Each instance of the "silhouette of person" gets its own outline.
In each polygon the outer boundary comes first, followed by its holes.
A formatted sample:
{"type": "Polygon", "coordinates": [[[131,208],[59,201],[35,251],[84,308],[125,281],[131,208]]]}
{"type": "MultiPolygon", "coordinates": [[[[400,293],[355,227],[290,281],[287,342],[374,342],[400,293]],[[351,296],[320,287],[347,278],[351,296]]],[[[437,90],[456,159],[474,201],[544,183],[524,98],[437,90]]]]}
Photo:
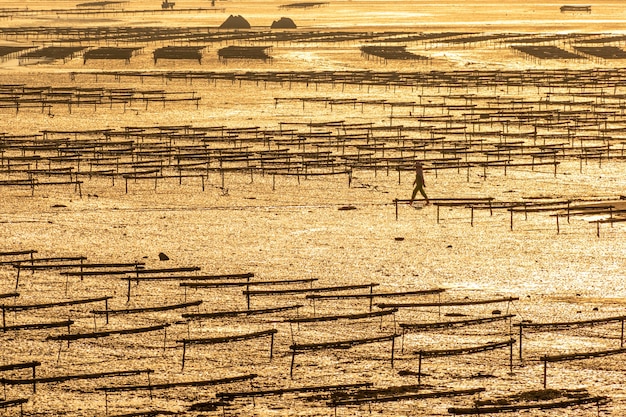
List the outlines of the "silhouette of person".
{"type": "Polygon", "coordinates": [[[416,185],[412,193],[411,199],[409,204],[412,206],[413,202],[418,191],[419,191],[426,201],[426,205],[429,205],[430,203],[429,199],[424,189],[425,185],[423,170],[421,162],[417,161],[415,166],[416,170],[416,177],[413,184],[416,185]]]}

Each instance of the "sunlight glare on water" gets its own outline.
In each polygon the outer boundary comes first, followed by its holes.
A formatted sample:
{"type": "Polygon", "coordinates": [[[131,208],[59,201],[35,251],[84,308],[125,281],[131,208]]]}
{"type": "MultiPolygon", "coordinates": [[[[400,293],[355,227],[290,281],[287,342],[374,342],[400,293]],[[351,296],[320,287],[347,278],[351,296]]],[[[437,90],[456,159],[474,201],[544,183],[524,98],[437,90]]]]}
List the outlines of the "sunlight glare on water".
{"type": "MultiPolygon", "coordinates": [[[[71,335],[168,323],[167,332],[109,335],[64,343],[45,339],[68,333],[67,327],[2,333],[0,365],[38,360],[38,377],[151,368],[150,384],[188,382],[255,372],[254,382],[103,394],[105,388],[147,384],[145,375],[47,384],[6,385],[5,399],[26,398],[25,415],[116,415],[163,410],[181,415],[303,416],[350,415],[418,416],[447,415],[450,407],[471,407],[481,398],[492,404],[521,403],[515,395],[543,389],[543,355],[621,349],[626,291],[624,223],[622,219],[626,186],[624,178],[623,84],[559,85],[573,79],[620,80],[624,59],[533,60],[500,41],[427,42],[417,35],[452,32],[442,38],[517,33],[521,38],[546,36],[546,42],[574,52],[576,34],[594,39],[624,33],[622,2],[606,0],[592,4],[592,12],[560,13],[561,4],[510,0],[498,2],[328,1],[314,7],[286,8],[290,1],[235,1],[177,0],[173,10],[161,10],[160,1],[141,0],[110,5],[111,14],[72,14],[80,5],[76,1],[10,0],[0,7],[32,10],[1,21],[4,28],[59,28],[58,34],[5,36],[1,44],[139,47],[130,60],[22,60],[12,57],[0,62],[0,84],[32,87],[175,94],[200,101],[174,101],[53,104],[48,111],[41,107],[0,107],[0,233],[3,252],[36,248],[38,257],[85,256],[90,263],[145,262],[148,269],[200,266],[192,275],[252,272],[254,282],[214,288],[182,287],[179,281],[143,281],[112,276],[62,275],[59,270],[23,271],[16,290],[16,267],[0,264],[0,294],[20,293],[5,305],[26,305],[109,295],[110,323],[91,305],[7,312],[7,326],[71,319],[71,335]],[[194,402],[217,401],[218,392],[367,383],[390,395],[485,387],[485,394],[458,398],[410,399],[332,408],[329,394],[268,396],[239,400],[203,412],[189,409],[194,402]],[[515,313],[514,319],[477,326],[411,331],[391,341],[293,354],[292,345],[401,334],[400,324],[434,324],[444,321],[492,318],[515,313]],[[147,40],[53,40],[56,35],[96,28],[156,28],[147,40]],[[358,285],[351,299],[306,298],[305,293],[244,296],[246,290],[325,287],[358,285]],[[270,360],[267,338],[208,346],[189,345],[182,369],[183,339],[219,337],[269,329],[277,330],[270,360]],[[519,345],[479,353],[418,359],[419,351],[466,348],[511,339],[524,344],[524,360],[519,345]],[[71,185],[11,186],[4,182],[35,175],[42,183],[69,176],[48,169],[70,167],[82,181],[80,193],[71,185]],[[291,323],[291,319],[379,312],[383,303],[427,303],[398,309],[392,316],[291,323]],[[169,45],[203,46],[202,60],[154,60],[153,51],[169,45]],[[526,330],[519,340],[516,324],[584,321],[617,316],[611,323],[543,331],[526,330]],[[230,46],[267,47],[271,60],[219,60],[218,50],[230,46]],[[393,203],[410,198],[416,160],[424,160],[426,191],[433,205],[393,203]],[[400,46],[429,60],[376,59],[361,52],[361,46],[400,46]],[[177,35],[156,39],[166,29],[196,27],[230,39],[193,40],[177,35]],[[569,215],[564,202],[581,200],[616,210],[569,215]],[[202,299],[200,307],[135,314],[132,309],[167,305],[202,299]],[[243,15],[253,30],[220,31],[216,28],[231,15],[243,15]],[[491,197],[495,207],[443,204],[451,199],[491,197]],[[270,31],[269,24],[283,16],[291,17],[300,29],[288,32],[270,31]],[[215,313],[240,312],[231,316],[188,321],[181,312],[215,313]],[[515,300],[483,305],[440,305],[436,303],[511,298],[515,300]],[[300,309],[257,316],[248,310],[297,305],[300,309]],[[532,211],[534,202],[559,201],[559,209],[532,211]],[[550,82],[537,86],[524,76],[543,71],[550,82]],[[444,288],[444,293],[421,296],[392,293],[444,288]],[[501,82],[482,85],[474,75],[501,82]],[[531,110],[541,115],[533,126],[528,117],[531,110]],[[97,129],[109,129],[117,134],[92,133],[97,129]],[[90,172],[107,168],[116,174],[90,172]],[[295,39],[279,40],[285,32],[295,39]]],[[[607,396],[609,405],[525,412],[533,416],[622,415],[626,410],[621,355],[549,363],[547,387],[560,391],[561,399],[582,394],[607,396]]],[[[26,378],[19,370],[2,377],[26,378]]],[[[0,96],[11,104],[16,92],[0,96]]]]}

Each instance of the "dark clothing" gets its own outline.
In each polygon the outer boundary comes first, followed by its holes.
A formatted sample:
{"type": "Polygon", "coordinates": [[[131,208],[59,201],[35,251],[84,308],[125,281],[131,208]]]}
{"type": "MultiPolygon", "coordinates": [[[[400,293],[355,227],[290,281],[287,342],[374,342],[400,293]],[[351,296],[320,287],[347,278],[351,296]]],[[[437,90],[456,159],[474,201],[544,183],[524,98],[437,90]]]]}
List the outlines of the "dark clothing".
{"type": "Polygon", "coordinates": [[[419,191],[426,201],[427,206],[429,203],[429,199],[424,189],[425,185],[422,166],[418,163],[416,166],[416,177],[414,183],[415,187],[412,193],[410,204],[412,204],[418,191],[419,191]]]}

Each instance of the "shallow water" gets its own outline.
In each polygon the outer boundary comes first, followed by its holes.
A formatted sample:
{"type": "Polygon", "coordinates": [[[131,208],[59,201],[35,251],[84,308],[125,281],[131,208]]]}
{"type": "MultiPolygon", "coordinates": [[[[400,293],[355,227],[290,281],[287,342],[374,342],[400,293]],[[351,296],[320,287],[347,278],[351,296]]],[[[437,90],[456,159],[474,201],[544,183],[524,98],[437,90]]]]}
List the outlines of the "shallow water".
{"type": "MultiPolygon", "coordinates": [[[[199,266],[204,274],[253,272],[259,281],[316,277],[315,287],[376,283],[378,293],[440,288],[447,290],[439,296],[392,298],[393,302],[480,299],[516,297],[516,302],[466,307],[402,308],[392,318],[323,322],[291,326],[283,320],[297,316],[292,312],[185,323],[178,311],[112,316],[109,324],[89,312],[102,306],[85,305],[8,314],[7,324],[32,323],[72,318],[72,333],[173,323],[166,331],[63,343],[44,341],[48,335],[64,334],[65,329],[12,332],[3,334],[1,364],[40,360],[39,377],[128,369],[154,369],[150,383],[195,381],[257,372],[254,382],[211,387],[113,393],[106,398],[97,388],[148,383],[146,375],[38,385],[34,395],[28,385],[7,387],[6,399],[29,397],[23,411],[28,415],[111,415],[149,410],[170,410],[186,415],[334,415],[324,399],[309,400],[297,395],[238,400],[224,410],[200,413],[187,411],[193,402],[215,400],[217,392],[370,382],[378,388],[418,383],[415,375],[401,376],[399,370],[417,371],[417,350],[474,346],[518,336],[508,322],[473,327],[407,334],[395,347],[395,364],[390,366],[390,342],[298,354],[293,378],[289,377],[292,343],[313,343],[392,334],[399,323],[448,321],[453,313],[472,318],[492,316],[495,309],[516,315],[512,323],[584,320],[622,315],[626,296],[623,268],[625,248],[623,223],[603,224],[599,238],[592,216],[563,221],[558,234],[554,218],[545,213],[516,214],[512,231],[507,210],[476,210],[472,222],[469,208],[428,206],[416,209],[401,204],[396,220],[393,198],[409,198],[413,174],[355,169],[350,187],[346,176],[308,177],[258,175],[210,173],[203,192],[198,178],[161,180],[156,188],[151,181],[130,181],[127,193],[123,179],[85,178],[80,197],[70,185],[31,190],[3,187],[0,226],[4,251],[36,248],[39,257],[83,255],[91,262],[146,262],[148,267],[199,266]],[[210,346],[191,346],[181,370],[181,338],[231,335],[277,328],[272,361],[267,339],[210,346]],[[159,251],[169,255],[169,262],[158,262],[159,251]],[[351,204],[356,210],[338,210],[351,204]]],[[[187,104],[67,108],[55,105],[50,112],[1,110],[0,132],[32,135],[46,130],[121,129],[130,126],[210,126],[279,128],[281,122],[297,122],[302,132],[310,122],[372,123],[376,126],[411,122],[409,108],[396,108],[392,120],[389,107],[301,103],[297,97],[400,101],[439,100],[447,91],[425,88],[315,84],[241,83],[124,78],[120,80],[92,73],[102,71],[290,71],[317,70],[423,71],[465,69],[530,69],[539,65],[493,44],[474,47],[410,44],[410,49],[436,58],[428,64],[367,61],[359,54],[357,41],[338,44],[274,44],[271,63],[217,61],[216,49],[225,45],[210,45],[202,63],[174,62],[154,65],[150,51],[160,45],[150,44],[128,63],[73,60],[20,66],[15,59],[1,63],[0,83],[51,86],[157,89],[193,93],[201,98],[199,109],[187,104]]],[[[594,3],[592,14],[560,14],[557,4],[464,2],[464,6],[397,1],[392,12],[387,3],[375,1],[334,1],[319,8],[287,11],[277,2],[216,2],[221,11],[199,14],[158,12],[158,2],[125,3],[127,9],[157,8],[155,15],[61,19],[52,14],[3,21],[9,26],[170,25],[219,25],[229,14],[242,14],[255,26],[265,26],[287,13],[302,27],[358,30],[559,32],[568,31],[620,33],[622,11],[617,2],[594,3]]],[[[541,356],[620,348],[620,322],[595,327],[525,334],[523,362],[514,347],[512,370],[509,349],[424,361],[423,391],[483,387],[487,392],[470,398],[401,401],[336,409],[338,415],[439,415],[447,415],[448,406],[471,406],[473,398],[496,399],[543,387],[541,356]]],[[[563,160],[555,177],[551,167],[498,169],[426,170],[427,192],[431,198],[492,197],[501,202],[537,198],[614,200],[624,194],[624,160],[581,163],[575,158],[563,160]]],[[[54,270],[21,275],[17,305],[110,295],[109,309],[134,308],[202,299],[201,313],[247,308],[241,287],[183,291],[176,281],[133,284],[129,304],[125,280],[108,277],[67,278],[54,270]]],[[[584,389],[612,400],[599,411],[592,406],[550,411],[529,411],[526,415],[620,415],[625,409],[621,355],[550,364],[547,387],[558,389],[584,389]]],[[[303,295],[252,297],[251,309],[302,304],[298,316],[346,314],[368,311],[368,300],[309,301],[303,295]]],[[[524,98],[545,96],[534,87],[502,89],[475,89],[469,93],[524,98]]],[[[622,62],[543,62],[541,68],[617,68],[622,62]]],[[[2,7],[73,8],[75,2],[28,1],[2,7]]],[[[14,291],[16,273],[13,267],[0,267],[1,293],[14,291]]],[[[208,7],[208,2],[178,1],[176,7],[208,7]]],[[[15,371],[7,377],[26,378],[27,371],[15,371]]],[[[423,139],[424,132],[409,132],[414,139],[423,139]]]]}

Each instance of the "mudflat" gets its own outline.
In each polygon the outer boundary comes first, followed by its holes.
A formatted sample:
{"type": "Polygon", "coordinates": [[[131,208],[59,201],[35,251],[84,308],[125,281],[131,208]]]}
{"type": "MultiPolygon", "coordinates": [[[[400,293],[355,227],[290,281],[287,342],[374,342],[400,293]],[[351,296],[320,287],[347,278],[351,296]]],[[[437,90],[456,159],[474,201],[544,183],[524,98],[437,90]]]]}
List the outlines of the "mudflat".
{"type": "Polygon", "coordinates": [[[160,2],[25,2],[3,2],[0,77],[0,299],[3,310],[0,368],[7,415],[350,415],[421,416],[518,411],[533,415],[617,415],[625,410],[622,373],[624,303],[624,168],[623,9],[620,2],[602,1],[588,6],[510,1],[445,3],[357,1],[318,2],[180,1],[165,9],[160,2]],[[416,161],[423,162],[428,206],[419,193],[410,207],[416,161]],[[244,17],[251,28],[218,29],[231,15],[244,17]],[[298,29],[269,29],[281,16],[291,18],[298,29]]]}

